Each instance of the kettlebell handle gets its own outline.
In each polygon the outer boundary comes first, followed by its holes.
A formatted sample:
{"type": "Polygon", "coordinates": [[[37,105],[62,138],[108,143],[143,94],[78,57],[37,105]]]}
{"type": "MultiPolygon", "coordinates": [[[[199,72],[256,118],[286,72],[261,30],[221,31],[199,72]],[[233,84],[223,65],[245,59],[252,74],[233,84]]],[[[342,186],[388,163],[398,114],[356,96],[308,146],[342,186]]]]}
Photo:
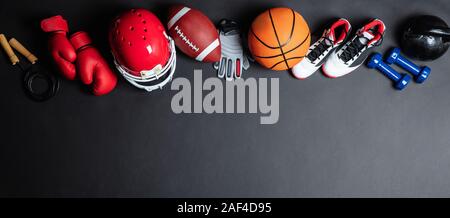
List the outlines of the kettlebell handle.
{"type": "Polygon", "coordinates": [[[430,35],[440,37],[442,37],[445,43],[449,43],[450,41],[450,28],[436,27],[426,27],[418,30],[416,30],[412,32],[413,34],[424,35],[430,35]]]}
{"type": "Polygon", "coordinates": [[[436,28],[438,29],[434,29],[430,31],[431,34],[435,34],[442,37],[444,42],[446,43],[450,43],[450,28],[436,28]]]}

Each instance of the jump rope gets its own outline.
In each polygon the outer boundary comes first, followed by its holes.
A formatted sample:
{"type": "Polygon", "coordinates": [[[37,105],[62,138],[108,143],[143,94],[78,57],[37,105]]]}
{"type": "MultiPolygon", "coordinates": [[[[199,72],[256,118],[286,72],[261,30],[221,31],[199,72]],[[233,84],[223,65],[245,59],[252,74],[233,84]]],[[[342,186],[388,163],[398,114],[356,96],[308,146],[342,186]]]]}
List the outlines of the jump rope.
{"type": "Polygon", "coordinates": [[[34,55],[20,43],[20,42],[13,38],[8,41],[4,35],[0,33],[0,43],[3,48],[8,56],[13,66],[18,66],[20,70],[24,73],[23,79],[23,83],[26,94],[33,100],[39,102],[46,101],[55,96],[59,89],[59,82],[58,78],[54,75],[44,70],[37,64],[38,58],[34,55]],[[39,91],[34,88],[34,85],[37,80],[45,81],[46,85],[46,89],[43,91],[39,91]],[[13,48],[27,59],[31,63],[25,66],[16,55],[13,48]]]}

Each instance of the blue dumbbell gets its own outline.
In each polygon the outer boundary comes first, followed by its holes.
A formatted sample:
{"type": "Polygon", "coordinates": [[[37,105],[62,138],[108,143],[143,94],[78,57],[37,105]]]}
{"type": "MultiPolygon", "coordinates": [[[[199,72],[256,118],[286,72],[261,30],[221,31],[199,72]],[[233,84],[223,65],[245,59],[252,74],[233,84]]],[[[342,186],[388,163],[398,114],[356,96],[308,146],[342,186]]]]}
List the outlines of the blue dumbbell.
{"type": "Polygon", "coordinates": [[[367,64],[368,67],[372,69],[377,69],[390,79],[395,82],[395,85],[394,85],[397,90],[403,90],[409,83],[412,77],[406,74],[401,74],[396,71],[383,61],[383,58],[381,54],[377,53],[373,55],[372,56],[367,64]]]}
{"type": "Polygon", "coordinates": [[[399,66],[405,70],[409,72],[415,76],[415,81],[418,83],[422,83],[426,81],[429,76],[432,70],[428,67],[420,67],[416,65],[401,55],[401,51],[399,48],[395,48],[390,51],[389,55],[386,60],[387,65],[388,64],[395,64],[399,66]]]}

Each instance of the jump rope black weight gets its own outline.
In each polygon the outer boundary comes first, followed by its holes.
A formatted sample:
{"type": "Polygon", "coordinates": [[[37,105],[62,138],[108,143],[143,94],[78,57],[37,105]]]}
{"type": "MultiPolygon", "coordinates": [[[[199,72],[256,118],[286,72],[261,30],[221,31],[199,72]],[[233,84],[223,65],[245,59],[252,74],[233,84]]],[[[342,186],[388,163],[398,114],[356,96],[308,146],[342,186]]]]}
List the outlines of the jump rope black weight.
{"type": "Polygon", "coordinates": [[[30,67],[26,68],[20,64],[19,65],[20,69],[24,72],[23,82],[24,88],[26,92],[30,98],[36,101],[41,102],[48,100],[54,96],[55,96],[59,89],[59,80],[55,76],[48,73],[44,71],[40,70],[38,66],[32,65],[30,67]],[[41,92],[34,90],[33,85],[37,79],[44,80],[47,85],[45,91],[41,92]]]}

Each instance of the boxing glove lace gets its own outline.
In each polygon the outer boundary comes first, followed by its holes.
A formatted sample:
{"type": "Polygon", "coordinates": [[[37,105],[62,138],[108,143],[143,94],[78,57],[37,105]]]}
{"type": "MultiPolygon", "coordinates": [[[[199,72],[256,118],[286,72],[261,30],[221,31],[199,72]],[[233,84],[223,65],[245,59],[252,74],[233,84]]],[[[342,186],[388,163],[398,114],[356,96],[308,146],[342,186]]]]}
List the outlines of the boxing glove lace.
{"type": "Polygon", "coordinates": [[[67,21],[61,16],[59,15],[52,17],[48,18],[41,21],[41,29],[45,32],[50,34],[49,36],[48,43],[49,49],[58,69],[63,75],[65,77],[70,80],[74,80],[76,77],[76,69],[74,64],[77,58],[75,49],[71,44],[67,37],[67,34],[69,30],[67,21]]]}
{"type": "Polygon", "coordinates": [[[107,62],[101,55],[97,49],[92,46],[92,41],[86,32],[77,32],[70,37],[70,41],[75,49],[77,53],[76,69],[82,82],[87,85],[92,85],[92,90],[94,95],[99,96],[107,94],[111,92],[115,88],[117,81],[117,77],[110,68],[107,62]]]}

